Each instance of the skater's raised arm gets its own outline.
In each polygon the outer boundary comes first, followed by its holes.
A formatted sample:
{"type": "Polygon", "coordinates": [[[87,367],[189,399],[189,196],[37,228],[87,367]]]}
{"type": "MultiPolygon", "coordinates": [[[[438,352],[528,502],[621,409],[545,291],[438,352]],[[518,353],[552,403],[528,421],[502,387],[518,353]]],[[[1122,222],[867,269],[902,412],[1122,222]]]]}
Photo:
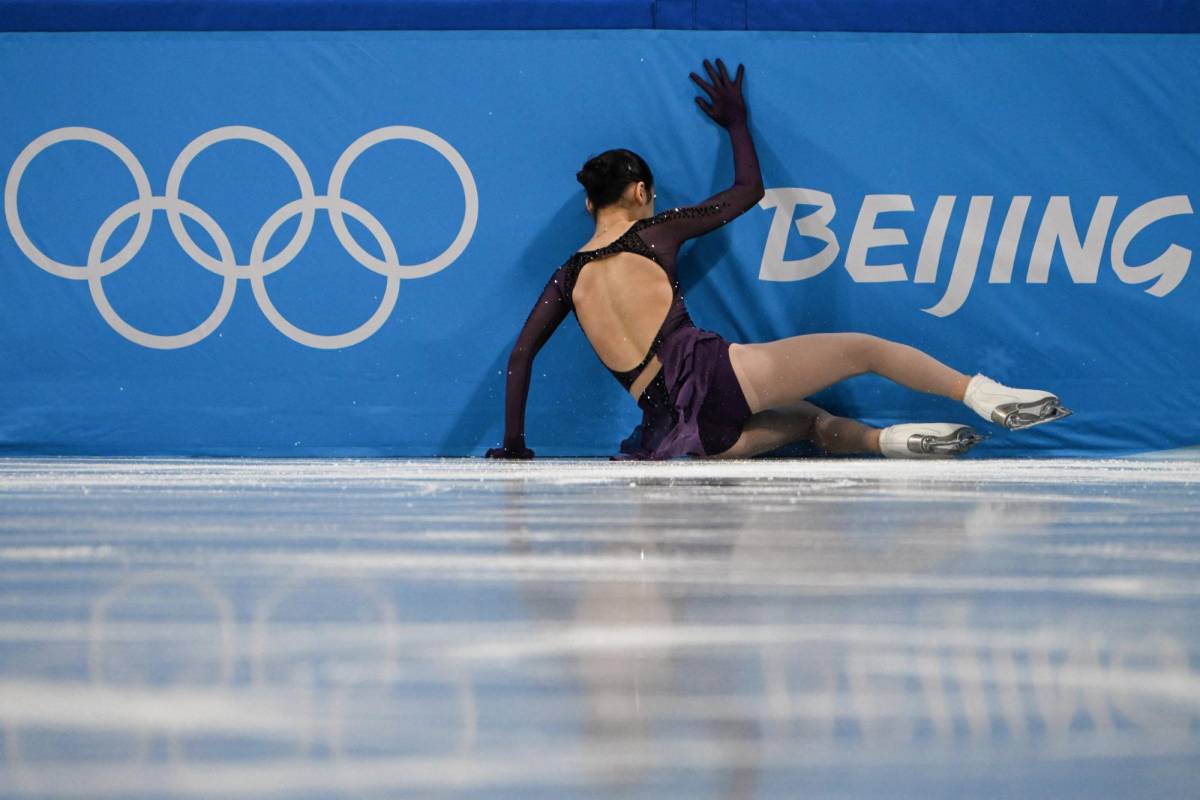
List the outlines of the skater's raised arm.
{"type": "Polygon", "coordinates": [[[530,384],[532,363],[537,354],[569,312],[570,305],[563,292],[563,271],[560,267],[547,283],[523,326],[508,360],[505,405],[505,431],[502,447],[489,449],[485,455],[489,458],[532,458],[535,454],[525,446],[524,427],[526,402],[530,384]]]}
{"type": "Polygon", "coordinates": [[[735,78],[731,79],[723,62],[717,58],[716,69],[705,59],[704,66],[711,84],[692,72],[689,77],[709,96],[709,102],[698,96],[694,101],[712,119],[728,131],[730,138],[734,164],[734,182],[730,187],[695,205],[670,210],[659,216],[667,218],[643,234],[643,238],[677,244],[687,239],[704,234],[732,220],[756,204],[764,195],[762,175],[748,124],[747,113],[742,87],[745,73],[744,65],[739,65],[735,78]]]}

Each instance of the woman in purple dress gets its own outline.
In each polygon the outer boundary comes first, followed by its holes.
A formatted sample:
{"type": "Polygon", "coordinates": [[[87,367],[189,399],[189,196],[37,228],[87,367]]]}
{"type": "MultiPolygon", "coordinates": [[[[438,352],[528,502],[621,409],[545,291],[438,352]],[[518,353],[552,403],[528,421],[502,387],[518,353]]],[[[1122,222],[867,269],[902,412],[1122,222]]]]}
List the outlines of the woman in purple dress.
{"type": "Polygon", "coordinates": [[[826,412],[804,399],[848,377],[876,373],[914,390],[959,400],[988,420],[1014,430],[1061,418],[1070,413],[1051,392],[1006,387],[981,375],[970,377],[909,346],[861,333],[810,334],[763,343],[731,344],[717,334],[695,327],[689,317],[677,277],[676,258],[681,243],[730,222],[762,199],[764,191],[742,91],[745,69],[740,65],[732,78],[719,58],[714,66],[705,60],[706,81],[693,72],[690,77],[709,98],[696,97],[696,104],[731,136],[735,176],[733,185],[701,203],[654,214],[654,178],[643,158],[628,150],[611,150],[589,159],[576,176],[587,192],[586,207],[595,220],[594,236],[554,272],[522,328],[508,363],[503,446],[486,452],[492,458],[532,458],[524,436],[524,416],[533,358],[572,309],[597,356],[643,409],[643,422],[621,448],[626,457],[660,459],[678,456],[745,458],[803,440],[833,454],[872,454],[908,458],[947,457],[964,453],[981,438],[969,426],[952,423],[901,424],[879,429],[826,412]]]}

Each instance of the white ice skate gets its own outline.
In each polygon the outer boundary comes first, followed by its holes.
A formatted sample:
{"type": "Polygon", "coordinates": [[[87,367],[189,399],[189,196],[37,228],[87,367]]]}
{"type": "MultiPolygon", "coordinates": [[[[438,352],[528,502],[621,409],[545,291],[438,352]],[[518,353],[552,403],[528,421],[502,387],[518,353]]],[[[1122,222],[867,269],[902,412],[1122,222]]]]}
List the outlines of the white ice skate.
{"type": "Polygon", "coordinates": [[[882,454],[889,458],[950,458],[964,454],[973,446],[984,438],[980,436],[969,426],[952,423],[916,423],[893,425],[881,430],[879,441],[882,454]]]}
{"type": "Polygon", "coordinates": [[[1058,397],[1044,390],[1015,389],[998,383],[978,373],[972,378],[967,387],[963,402],[982,417],[1010,430],[1019,430],[1063,418],[1071,414],[1070,410],[1062,406],[1058,397]]]}

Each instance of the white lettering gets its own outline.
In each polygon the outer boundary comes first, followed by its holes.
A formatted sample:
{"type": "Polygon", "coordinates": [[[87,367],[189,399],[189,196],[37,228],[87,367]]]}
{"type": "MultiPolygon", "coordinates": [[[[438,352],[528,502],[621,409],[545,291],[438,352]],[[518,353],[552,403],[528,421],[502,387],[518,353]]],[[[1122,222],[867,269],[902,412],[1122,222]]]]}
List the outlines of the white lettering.
{"type": "MultiPolygon", "coordinates": [[[[831,194],[807,188],[768,188],[759,206],[774,211],[760,266],[759,278],[771,281],[805,280],[826,271],[842,253],[837,233],[829,226],[837,210],[831,194]],[[789,260],[784,257],[793,223],[800,235],[825,244],[810,256],[789,260]],[[815,210],[793,221],[797,206],[811,206],[815,210]]],[[[1083,235],[1076,225],[1069,195],[1051,196],[1039,223],[1026,270],[1026,283],[1046,284],[1056,252],[1061,253],[1072,283],[1095,285],[1119,197],[1111,194],[1099,197],[1083,235]]],[[[1133,240],[1153,223],[1169,217],[1193,214],[1189,196],[1175,195],[1145,202],[1127,215],[1114,232],[1109,253],[1112,270],[1122,282],[1147,284],[1146,293],[1162,298],[1177,288],[1188,274],[1193,250],[1173,243],[1151,261],[1130,266],[1126,257],[1133,240]]],[[[879,214],[914,211],[910,194],[871,194],[863,198],[844,258],[845,270],[857,284],[908,281],[906,263],[867,264],[872,248],[909,245],[905,229],[878,226],[879,214]]],[[[923,311],[942,319],[962,309],[974,285],[985,246],[994,196],[971,196],[947,285],[939,302],[923,311]]],[[[912,280],[917,284],[936,284],[957,195],[939,195],[927,221],[912,280]]],[[[1026,194],[1011,198],[994,248],[988,280],[989,284],[1010,284],[1032,198],[1026,194]]]]}
{"type": "Polygon", "coordinates": [[[1102,252],[1117,200],[1117,196],[1103,196],[1099,199],[1083,242],[1081,244],[1071,210],[1069,196],[1053,196],[1050,200],[1038,231],[1027,273],[1027,283],[1044,284],[1048,279],[1049,269],[1056,243],[1059,247],[1073,281],[1078,284],[1096,284],[1102,252]]]}
{"type": "Polygon", "coordinates": [[[878,214],[896,211],[914,211],[910,195],[866,195],[863,200],[845,260],[845,267],[855,281],[866,283],[906,281],[908,277],[904,265],[900,263],[873,266],[866,263],[867,253],[874,247],[905,245],[909,242],[904,230],[895,228],[876,228],[875,224],[878,214]]]}
{"type": "Polygon", "coordinates": [[[942,298],[935,306],[923,310],[937,317],[944,317],[954,313],[963,305],[972,287],[982,249],[993,198],[989,196],[976,196],[971,199],[963,232],[949,282],[942,298]]]}
{"type": "Polygon", "coordinates": [[[771,281],[791,281],[807,279],[818,275],[833,263],[840,251],[840,246],[828,223],[835,217],[836,209],[832,196],[827,193],[803,188],[767,189],[759,205],[763,209],[775,208],[760,266],[759,279],[771,281]],[[813,255],[802,259],[785,260],[784,255],[796,205],[816,206],[817,210],[794,221],[799,235],[816,239],[825,243],[825,247],[813,255]]]}
{"type": "Polygon", "coordinates": [[[989,280],[993,284],[1007,284],[1011,282],[1016,253],[1031,200],[1031,196],[1014,196],[1006,215],[993,259],[989,280]]]}
{"type": "Polygon", "coordinates": [[[1158,278],[1154,285],[1144,290],[1154,296],[1162,297],[1174,290],[1184,278],[1190,265],[1192,250],[1172,243],[1166,251],[1150,262],[1136,266],[1129,266],[1126,261],[1126,251],[1133,238],[1152,223],[1167,217],[1193,213],[1193,209],[1187,196],[1177,195],[1157,199],[1139,206],[1120,224],[1113,238],[1111,253],[1111,264],[1116,275],[1125,283],[1141,283],[1158,278]]]}
{"type": "Polygon", "coordinates": [[[918,259],[914,283],[935,283],[947,227],[957,196],[943,196],[938,197],[926,229],[918,259]]]}

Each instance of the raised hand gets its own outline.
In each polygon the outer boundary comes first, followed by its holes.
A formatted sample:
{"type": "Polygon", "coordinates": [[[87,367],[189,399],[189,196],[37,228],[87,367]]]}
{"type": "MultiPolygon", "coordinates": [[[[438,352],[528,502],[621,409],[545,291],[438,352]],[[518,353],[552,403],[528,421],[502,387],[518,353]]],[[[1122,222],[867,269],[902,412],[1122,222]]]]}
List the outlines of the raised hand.
{"type": "Polygon", "coordinates": [[[496,448],[492,448],[486,451],[485,457],[491,459],[509,459],[526,460],[534,458],[534,451],[526,447],[522,446],[520,448],[500,447],[496,448]]]}
{"type": "Polygon", "coordinates": [[[746,109],[742,91],[742,84],[744,76],[744,65],[739,64],[735,78],[731,79],[722,60],[717,58],[715,70],[707,59],[702,62],[711,82],[710,84],[693,72],[688,75],[711,99],[707,102],[701,97],[695,97],[696,104],[710,117],[721,126],[727,128],[736,123],[746,121],[746,109]]]}

